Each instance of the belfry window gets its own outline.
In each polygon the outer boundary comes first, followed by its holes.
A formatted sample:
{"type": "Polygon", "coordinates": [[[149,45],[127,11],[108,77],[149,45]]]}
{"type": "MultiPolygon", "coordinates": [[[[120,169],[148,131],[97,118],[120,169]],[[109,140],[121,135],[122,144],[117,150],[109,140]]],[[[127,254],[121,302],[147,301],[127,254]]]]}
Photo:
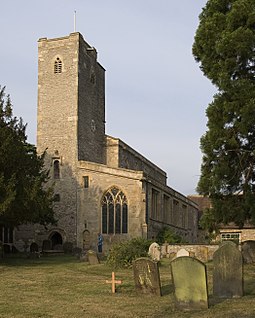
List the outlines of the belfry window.
{"type": "Polygon", "coordinates": [[[59,179],[60,177],[60,165],[59,160],[55,160],[53,164],[53,173],[54,179],[59,179]]]}
{"type": "Polygon", "coordinates": [[[55,74],[62,73],[62,62],[59,57],[57,57],[54,63],[54,72],[55,74]]]}
{"type": "Polygon", "coordinates": [[[126,197],[122,191],[115,187],[113,187],[107,191],[103,197],[102,202],[102,234],[121,234],[128,233],[128,206],[126,197]]]}

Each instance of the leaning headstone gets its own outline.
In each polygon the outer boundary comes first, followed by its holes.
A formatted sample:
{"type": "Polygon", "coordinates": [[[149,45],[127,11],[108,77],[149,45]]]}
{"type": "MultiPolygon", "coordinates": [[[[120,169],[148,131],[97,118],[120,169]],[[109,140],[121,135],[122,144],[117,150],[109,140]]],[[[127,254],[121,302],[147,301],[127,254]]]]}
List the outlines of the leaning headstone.
{"type": "Polygon", "coordinates": [[[242,245],[242,252],[244,263],[250,264],[251,263],[255,263],[255,241],[249,240],[250,241],[245,241],[242,245]]]}
{"type": "Polygon", "coordinates": [[[182,248],[183,249],[180,249],[177,253],[176,257],[189,256],[190,254],[186,249],[182,248]]]}
{"type": "Polygon", "coordinates": [[[96,252],[92,250],[88,250],[87,253],[88,261],[90,265],[95,265],[99,264],[99,261],[98,256],[96,252]]]}
{"type": "Polygon", "coordinates": [[[171,269],[172,279],[174,286],[175,305],[178,309],[185,310],[193,310],[208,309],[208,298],[207,283],[206,268],[204,264],[200,261],[195,258],[185,256],[183,257],[179,257],[171,262],[171,269]]]}
{"type": "Polygon", "coordinates": [[[216,250],[213,256],[213,292],[214,296],[222,298],[226,298],[241,297],[243,294],[243,262],[242,255],[238,248],[235,244],[225,242],[218,250],[216,250]]]}
{"type": "Polygon", "coordinates": [[[154,243],[151,244],[149,248],[148,254],[152,259],[156,261],[160,261],[161,257],[161,250],[159,244],[158,244],[154,242],[154,243]]]}
{"type": "Polygon", "coordinates": [[[161,289],[160,278],[159,273],[158,262],[152,260],[148,258],[137,258],[133,263],[133,271],[134,275],[135,287],[137,291],[142,293],[156,295],[161,296],[161,289]]]}

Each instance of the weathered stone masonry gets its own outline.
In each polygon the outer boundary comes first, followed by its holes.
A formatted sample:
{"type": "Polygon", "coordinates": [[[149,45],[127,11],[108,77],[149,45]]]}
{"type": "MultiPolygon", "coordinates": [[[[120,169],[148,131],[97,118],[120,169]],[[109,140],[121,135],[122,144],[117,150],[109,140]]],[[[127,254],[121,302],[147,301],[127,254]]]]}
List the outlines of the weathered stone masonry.
{"type": "Polygon", "coordinates": [[[105,250],[115,241],[137,237],[153,238],[162,227],[167,226],[184,237],[189,242],[196,242],[197,236],[197,205],[186,197],[168,186],[166,182],[167,176],[165,172],[119,139],[105,135],[105,70],[97,61],[97,51],[85,41],[80,33],[72,33],[68,36],[54,39],[41,38],[38,43],[38,108],[37,149],[40,154],[47,148],[46,168],[50,169],[51,180],[55,185],[55,192],[57,199],[54,208],[58,221],[57,227],[49,227],[48,231],[38,226],[21,228],[15,232],[15,237],[21,247],[21,241],[37,241],[40,246],[43,240],[50,239],[54,249],[54,244],[60,245],[67,241],[72,242],[75,246],[96,248],[97,232],[103,233],[105,250]]]}

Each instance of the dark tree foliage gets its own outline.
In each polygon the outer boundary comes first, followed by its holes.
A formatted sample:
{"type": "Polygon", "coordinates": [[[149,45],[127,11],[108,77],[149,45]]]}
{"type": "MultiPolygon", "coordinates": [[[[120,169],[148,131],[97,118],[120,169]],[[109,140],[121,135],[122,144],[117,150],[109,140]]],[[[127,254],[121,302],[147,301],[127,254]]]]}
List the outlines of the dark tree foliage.
{"type": "Polygon", "coordinates": [[[10,226],[16,226],[25,223],[40,223],[45,225],[51,223],[55,223],[52,207],[53,199],[52,189],[45,189],[44,186],[48,178],[47,172],[43,169],[44,159],[44,155],[39,157],[37,155],[35,146],[29,144],[26,140],[27,138],[25,132],[27,126],[23,124],[22,119],[18,119],[13,116],[11,101],[9,95],[5,96],[5,88],[0,88],[0,223],[10,226]]]}
{"type": "Polygon", "coordinates": [[[210,196],[212,200],[214,218],[217,223],[227,223],[233,221],[241,228],[246,220],[255,222],[255,95],[255,0],[209,0],[200,15],[200,23],[196,32],[193,48],[193,54],[205,76],[207,76],[218,89],[213,101],[208,107],[206,112],[208,119],[208,129],[201,139],[201,147],[203,154],[203,159],[201,169],[201,176],[197,188],[199,193],[210,196]]]}

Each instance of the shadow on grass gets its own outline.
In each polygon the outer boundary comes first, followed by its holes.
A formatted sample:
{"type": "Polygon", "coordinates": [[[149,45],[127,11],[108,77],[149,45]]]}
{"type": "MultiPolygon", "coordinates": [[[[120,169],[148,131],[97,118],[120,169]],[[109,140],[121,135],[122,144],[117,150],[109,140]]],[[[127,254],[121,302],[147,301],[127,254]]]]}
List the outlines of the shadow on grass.
{"type": "Polygon", "coordinates": [[[9,266],[26,266],[30,265],[35,266],[39,265],[40,266],[48,266],[49,264],[56,265],[66,263],[74,263],[78,262],[77,258],[75,256],[69,255],[64,254],[64,255],[51,256],[47,256],[43,255],[41,257],[37,258],[29,258],[28,255],[24,254],[18,254],[12,255],[10,254],[5,256],[5,257],[0,259],[0,265],[9,266]]]}
{"type": "Polygon", "coordinates": [[[244,282],[244,295],[255,295],[255,279],[246,279],[244,282]]]}
{"type": "Polygon", "coordinates": [[[165,285],[161,286],[162,297],[163,296],[165,296],[170,294],[174,292],[174,288],[172,284],[167,284],[169,285],[165,285]]]}

